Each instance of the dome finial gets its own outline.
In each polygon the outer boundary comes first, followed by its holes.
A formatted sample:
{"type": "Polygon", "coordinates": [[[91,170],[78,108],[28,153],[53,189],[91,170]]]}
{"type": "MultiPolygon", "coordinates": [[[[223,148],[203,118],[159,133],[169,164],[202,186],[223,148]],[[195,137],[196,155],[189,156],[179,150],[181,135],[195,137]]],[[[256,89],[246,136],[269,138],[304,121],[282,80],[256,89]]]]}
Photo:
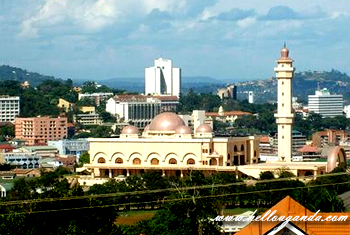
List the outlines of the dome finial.
{"type": "Polygon", "coordinates": [[[284,42],[284,46],[281,51],[281,58],[286,59],[287,59],[289,55],[289,51],[287,47],[286,46],[286,42],[284,42]]]}

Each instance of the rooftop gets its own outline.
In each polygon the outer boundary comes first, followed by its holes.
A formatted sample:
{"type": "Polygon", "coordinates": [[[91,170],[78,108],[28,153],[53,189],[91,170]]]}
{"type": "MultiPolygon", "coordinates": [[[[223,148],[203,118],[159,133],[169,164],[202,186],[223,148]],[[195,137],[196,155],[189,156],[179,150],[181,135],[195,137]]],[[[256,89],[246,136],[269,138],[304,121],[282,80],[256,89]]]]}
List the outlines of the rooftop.
{"type": "MultiPolygon", "coordinates": [[[[347,220],[343,222],[329,222],[311,221],[303,222],[296,221],[292,224],[307,234],[318,235],[330,235],[334,234],[341,235],[345,235],[350,234],[350,221],[347,220]]],[[[315,213],[310,211],[289,196],[287,196],[270,209],[268,210],[275,211],[276,209],[276,216],[301,216],[305,215],[310,216],[314,215],[315,213]]],[[[281,229],[283,232],[283,228],[278,228],[280,221],[263,221],[265,222],[258,221],[254,221],[240,231],[235,234],[238,235],[252,235],[265,234],[273,229],[281,229]]],[[[336,213],[320,213],[316,214],[325,218],[329,216],[346,216],[350,217],[350,213],[336,213]]],[[[267,213],[266,211],[263,215],[267,213]]]]}

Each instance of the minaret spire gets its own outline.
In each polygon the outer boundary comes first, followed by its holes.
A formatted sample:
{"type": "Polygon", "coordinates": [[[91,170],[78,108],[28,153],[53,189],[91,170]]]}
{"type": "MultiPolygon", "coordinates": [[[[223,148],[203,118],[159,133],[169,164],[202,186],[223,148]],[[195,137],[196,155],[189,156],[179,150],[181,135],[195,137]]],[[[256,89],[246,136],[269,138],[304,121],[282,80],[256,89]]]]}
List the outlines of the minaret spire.
{"type": "Polygon", "coordinates": [[[277,66],[273,69],[275,70],[278,83],[278,89],[277,93],[278,101],[278,109],[277,114],[275,114],[276,121],[278,128],[278,153],[279,161],[290,162],[292,159],[292,128],[294,115],[292,112],[292,80],[294,73],[293,60],[289,56],[289,51],[284,42],[284,46],[281,50],[281,57],[277,61],[277,66]]]}

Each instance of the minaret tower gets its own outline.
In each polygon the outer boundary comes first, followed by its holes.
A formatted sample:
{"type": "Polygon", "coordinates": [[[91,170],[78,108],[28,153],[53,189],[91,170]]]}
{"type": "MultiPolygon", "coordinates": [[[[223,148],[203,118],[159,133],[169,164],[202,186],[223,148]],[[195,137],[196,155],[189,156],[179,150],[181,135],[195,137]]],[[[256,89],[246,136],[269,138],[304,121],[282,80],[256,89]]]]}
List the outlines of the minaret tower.
{"type": "Polygon", "coordinates": [[[277,61],[277,65],[274,69],[277,78],[278,86],[277,96],[278,98],[278,109],[277,114],[275,114],[276,121],[278,128],[278,156],[280,161],[291,162],[292,156],[292,127],[294,114],[292,112],[292,79],[294,74],[293,61],[289,56],[289,51],[284,43],[284,46],[281,51],[281,57],[277,61]]]}

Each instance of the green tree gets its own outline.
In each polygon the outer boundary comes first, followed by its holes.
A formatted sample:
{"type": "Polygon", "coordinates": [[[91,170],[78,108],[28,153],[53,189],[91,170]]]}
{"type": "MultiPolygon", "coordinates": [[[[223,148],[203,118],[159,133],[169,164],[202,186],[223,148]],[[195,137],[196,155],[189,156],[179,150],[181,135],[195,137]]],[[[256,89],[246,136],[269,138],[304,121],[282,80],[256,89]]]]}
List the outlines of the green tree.
{"type": "Polygon", "coordinates": [[[264,171],[266,172],[261,172],[259,175],[260,180],[266,180],[273,179],[275,178],[273,172],[269,171],[264,171]]]}
{"type": "Polygon", "coordinates": [[[84,153],[80,155],[79,160],[79,161],[81,165],[90,163],[90,156],[88,152],[84,152],[84,153]]]}

